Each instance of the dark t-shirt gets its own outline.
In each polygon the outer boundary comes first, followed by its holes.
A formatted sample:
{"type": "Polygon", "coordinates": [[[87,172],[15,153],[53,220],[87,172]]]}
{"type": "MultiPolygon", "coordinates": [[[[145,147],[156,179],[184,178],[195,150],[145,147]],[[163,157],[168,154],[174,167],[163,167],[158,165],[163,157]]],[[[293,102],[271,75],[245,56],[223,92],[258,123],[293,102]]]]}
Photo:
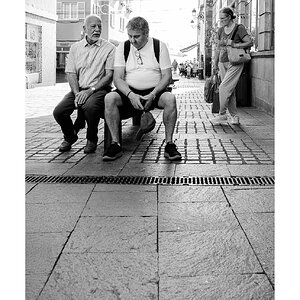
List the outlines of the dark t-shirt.
{"type": "MultiPolygon", "coordinates": [[[[228,39],[231,39],[231,36],[237,26],[239,26],[234,38],[234,43],[239,43],[243,42],[242,39],[248,34],[243,24],[236,24],[233,29],[229,34],[226,34],[224,30],[224,27],[219,28],[217,33],[217,37],[219,41],[223,41],[223,43],[226,43],[228,39]]],[[[220,46],[220,50],[219,61],[222,62],[228,62],[229,60],[228,61],[227,47],[225,46],[220,46]]]]}

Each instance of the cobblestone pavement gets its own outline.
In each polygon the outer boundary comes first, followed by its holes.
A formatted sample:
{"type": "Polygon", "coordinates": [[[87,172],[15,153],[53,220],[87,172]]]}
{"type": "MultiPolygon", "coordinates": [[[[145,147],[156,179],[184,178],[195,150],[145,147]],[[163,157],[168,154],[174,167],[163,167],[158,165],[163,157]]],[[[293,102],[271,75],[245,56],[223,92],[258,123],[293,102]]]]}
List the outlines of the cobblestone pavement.
{"type": "MultiPolygon", "coordinates": [[[[26,299],[109,299],[180,299],[274,299],[274,188],[272,184],[261,185],[253,184],[236,185],[231,184],[185,185],[152,184],[144,185],[87,183],[89,184],[26,182],[26,299]]],[[[135,140],[137,128],[131,125],[131,119],[123,121],[123,139],[124,155],[115,162],[103,162],[103,119],[99,125],[99,141],[96,153],[87,155],[82,152],[85,142],[85,129],[79,133],[79,138],[69,153],[57,152],[62,138],[61,131],[51,115],[54,107],[69,89],[67,84],[26,90],[26,175],[89,176],[210,176],[214,177],[255,176],[274,176],[274,118],[255,108],[239,108],[241,126],[227,124],[215,126],[208,120],[213,117],[208,104],[203,101],[203,81],[181,78],[173,91],[177,95],[179,113],[174,136],[177,145],[183,156],[183,161],[171,163],[163,157],[164,139],[164,127],[162,123],[162,111],[156,109],[153,113],[157,121],[155,129],[140,141],[135,140]]]]}

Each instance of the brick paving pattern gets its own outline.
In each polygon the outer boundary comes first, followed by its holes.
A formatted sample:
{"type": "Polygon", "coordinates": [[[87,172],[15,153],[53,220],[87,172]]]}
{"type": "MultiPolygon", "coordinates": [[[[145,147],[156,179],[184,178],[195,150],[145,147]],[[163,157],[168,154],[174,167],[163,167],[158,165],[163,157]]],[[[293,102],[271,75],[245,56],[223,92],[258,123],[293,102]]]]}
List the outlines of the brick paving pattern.
{"type": "MultiPolygon", "coordinates": [[[[203,164],[231,164],[236,165],[240,164],[249,165],[262,164],[273,165],[274,161],[271,153],[267,153],[261,146],[254,141],[248,133],[243,130],[243,126],[232,125],[228,123],[224,125],[214,125],[208,120],[214,116],[210,110],[210,105],[205,102],[203,96],[203,81],[182,79],[177,84],[177,88],[173,90],[177,98],[178,104],[178,118],[174,133],[174,138],[179,150],[182,154],[182,160],[180,164],[198,163],[203,164]]],[[[67,153],[62,153],[58,152],[58,146],[61,142],[61,135],[59,126],[54,121],[52,116],[49,116],[46,121],[35,127],[31,130],[27,130],[26,147],[26,160],[31,161],[55,162],[68,163],[75,163],[87,156],[82,152],[85,145],[85,129],[81,132],[78,140],[73,146],[71,151],[67,153]]],[[[157,120],[156,128],[149,134],[145,135],[142,141],[133,149],[128,162],[148,163],[152,164],[159,163],[170,163],[163,157],[164,145],[164,127],[162,121],[162,111],[155,109],[154,114],[157,120]]],[[[54,93],[53,97],[57,102],[62,98],[68,87],[64,84],[63,87],[54,93]]],[[[99,126],[99,145],[103,140],[103,131],[104,123],[101,119],[99,126]]],[[[125,126],[123,130],[125,133],[127,127],[130,127],[130,119],[123,122],[125,126]]],[[[48,112],[52,114],[53,102],[52,106],[48,106],[48,112]]],[[[241,120],[242,124],[245,113],[241,112],[241,120]]],[[[33,119],[27,119],[28,126],[33,119]]],[[[32,94],[28,94],[29,99],[32,94]]]]}

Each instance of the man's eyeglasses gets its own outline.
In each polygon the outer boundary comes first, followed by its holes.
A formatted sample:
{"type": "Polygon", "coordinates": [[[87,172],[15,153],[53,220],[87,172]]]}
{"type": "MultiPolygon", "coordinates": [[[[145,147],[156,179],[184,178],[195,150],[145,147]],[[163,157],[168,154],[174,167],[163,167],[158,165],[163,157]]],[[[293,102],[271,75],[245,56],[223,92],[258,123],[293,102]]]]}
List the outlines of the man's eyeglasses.
{"type": "Polygon", "coordinates": [[[143,62],[139,51],[137,50],[135,51],[135,55],[137,58],[137,62],[139,65],[143,65],[143,62]]]}

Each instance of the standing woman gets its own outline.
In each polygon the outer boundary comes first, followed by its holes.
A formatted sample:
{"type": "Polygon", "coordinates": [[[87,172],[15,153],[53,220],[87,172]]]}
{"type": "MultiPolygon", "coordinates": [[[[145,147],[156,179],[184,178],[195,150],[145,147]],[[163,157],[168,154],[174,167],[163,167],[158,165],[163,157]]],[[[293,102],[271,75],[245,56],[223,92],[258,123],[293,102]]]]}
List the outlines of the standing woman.
{"type": "Polygon", "coordinates": [[[227,121],[226,109],[227,111],[227,108],[231,116],[231,124],[239,125],[239,117],[237,113],[236,102],[235,89],[243,69],[244,65],[243,63],[238,65],[232,65],[229,61],[227,51],[227,47],[230,46],[236,48],[248,48],[252,46],[252,41],[245,28],[242,24],[237,24],[233,21],[236,17],[233,13],[232,9],[228,7],[224,7],[220,11],[219,17],[221,26],[218,31],[217,36],[217,42],[216,51],[214,59],[213,74],[219,72],[221,79],[221,83],[219,87],[219,92],[220,108],[218,116],[211,120],[215,125],[227,121]],[[231,41],[232,34],[236,28],[237,25],[238,28],[233,41],[231,41]]]}

